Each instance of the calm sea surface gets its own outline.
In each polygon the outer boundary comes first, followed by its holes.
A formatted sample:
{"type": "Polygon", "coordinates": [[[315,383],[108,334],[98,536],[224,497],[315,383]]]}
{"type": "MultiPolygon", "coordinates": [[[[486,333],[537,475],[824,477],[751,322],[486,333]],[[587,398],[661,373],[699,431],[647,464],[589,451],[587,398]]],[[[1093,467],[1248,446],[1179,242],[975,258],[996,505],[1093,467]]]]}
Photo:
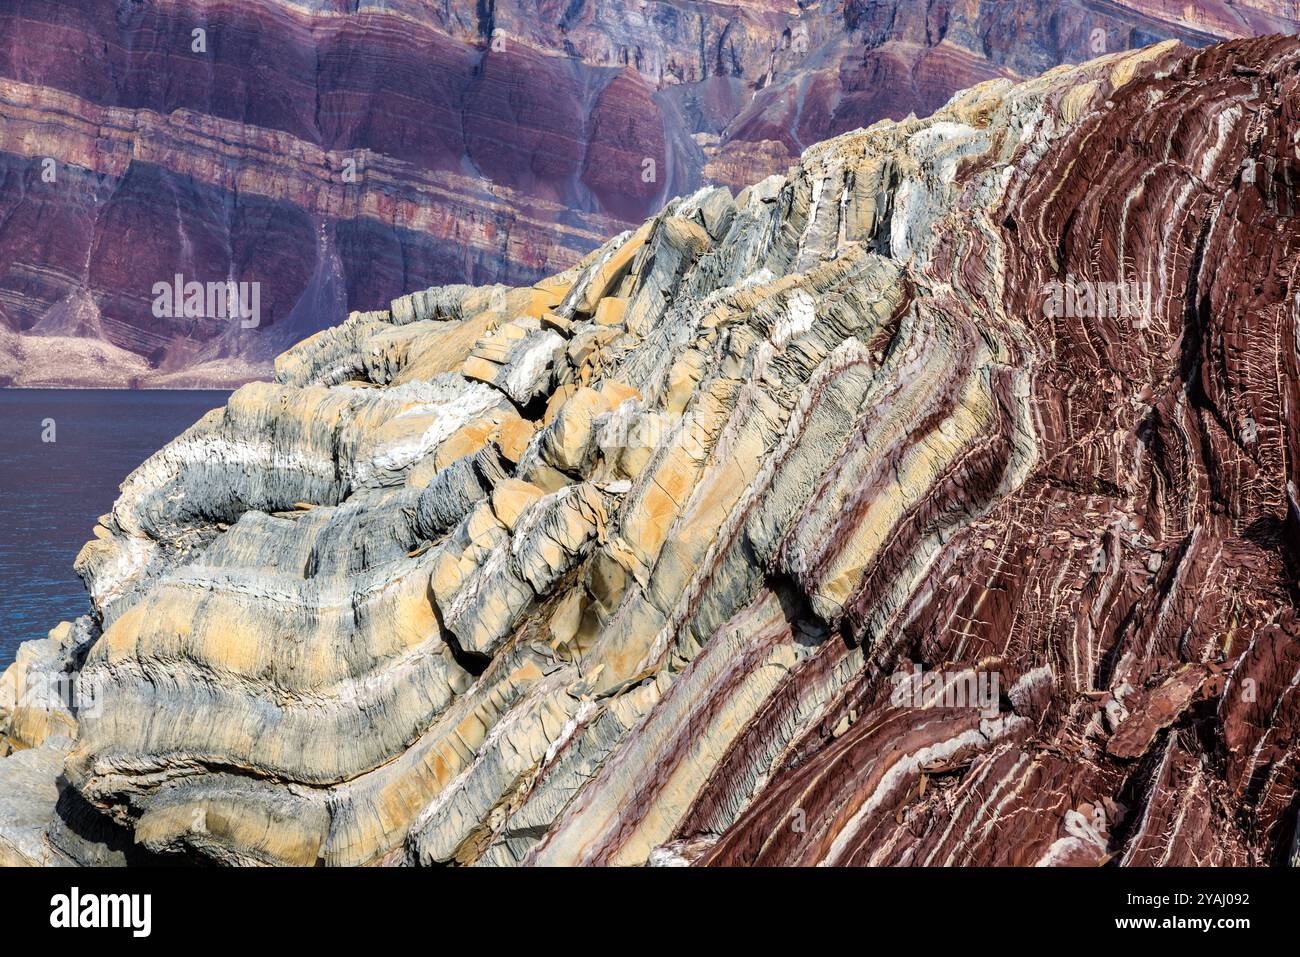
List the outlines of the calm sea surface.
{"type": "Polygon", "coordinates": [[[220,391],[16,390],[0,388],[0,671],[12,661],[19,642],[42,636],[59,621],[72,619],[90,609],[87,595],[72,566],[74,558],[90,535],[97,518],[111,509],[122,480],[140,463],[211,409],[223,405],[229,393],[220,391]],[[55,442],[41,441],[52,418],[55,442]]]}

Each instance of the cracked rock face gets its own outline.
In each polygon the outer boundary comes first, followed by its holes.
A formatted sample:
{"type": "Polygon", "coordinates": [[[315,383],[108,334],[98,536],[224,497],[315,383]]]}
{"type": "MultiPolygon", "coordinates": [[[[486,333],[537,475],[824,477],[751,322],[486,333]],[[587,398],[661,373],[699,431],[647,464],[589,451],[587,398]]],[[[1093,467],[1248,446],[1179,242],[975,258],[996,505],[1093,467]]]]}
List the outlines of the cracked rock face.
{"type": "Polygon", "coordinates": [[[0,760],[0,852],[21,860],[119,861],[124,847],[239,864],[1140,864],[1266,864],[1294,856],[1300,551],[1296,144],[1300,131],[1300,42],[1274,37],[1193,50],[1173,42],[1054,71],[1018,86],[1001,79],[966,90],[929,118],[882,122],[809,148],[787,176],[689,195],[535,288],[443,286],[319,333],[279,357],[275,383],[248,385],[137,469],[77,561],[98,613],[21,656],[16,668],[74,674],[95,691],[93,704],[50,712],[0,693],[0,719],[15,756],[0,760]]]}

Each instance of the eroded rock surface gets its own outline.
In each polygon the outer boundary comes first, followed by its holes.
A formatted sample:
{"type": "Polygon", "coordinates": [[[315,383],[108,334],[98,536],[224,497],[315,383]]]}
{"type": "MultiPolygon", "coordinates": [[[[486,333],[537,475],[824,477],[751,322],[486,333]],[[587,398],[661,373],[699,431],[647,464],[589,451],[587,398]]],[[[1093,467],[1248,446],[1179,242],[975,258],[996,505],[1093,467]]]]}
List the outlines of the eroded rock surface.
{"type": "Polygon", "coordinates": [[[1172,42],[1055,71],[1021,85],[995,80],[963,92],[929,118],[882,122],[807,149],[796,169],[743,190],[702,189],[535,288],[449,286],[412,295],[317,334],[279,357],[276,382],[248,385],[140,467],[77,561],[97,613],[14,667],[73,670],[95,690],[94,705],[42,720],[0,700],[16,753],[0,769],[29,798],[0,829],[6,854],[86,860],[99,845],[57,836],[68,813],[95,813],[141,853],[174,853],[239,864],[1264,864],[1288,859],[1295,835],[1300,553],[1296,175],[1300,42],[1275,37],[1194,50],[1172,42]],[[907,673],[978,697],[899,696],[907,673]],[[37,824],[57,797],[38,771],[59,764],[68,783],[46,837],[37,824]]]}
{"type": "Polygon", "coordinates": [[[1292,0],[1106,0],[754,0],[725,4],[683,0],[346,0],[9,0],[0,14],[0,385],[228,387],[271,375],[274,356],[304,337],[421,286],[455,282],[524,284],[572,264],[610,235],[655,213],[670,198],[712,183],[738,189],[787,169],[808,145],[885,118],[930,114],[959,89],[993,78],[1024,79],[1056,65],[1174,38],[1195,47],[1226,38],[1300,31],[1292,0]],[[159,314],[154,287],[180,274],[186,282],[258,282],[258,324],[251,329],[210,307],[159,314]]]}

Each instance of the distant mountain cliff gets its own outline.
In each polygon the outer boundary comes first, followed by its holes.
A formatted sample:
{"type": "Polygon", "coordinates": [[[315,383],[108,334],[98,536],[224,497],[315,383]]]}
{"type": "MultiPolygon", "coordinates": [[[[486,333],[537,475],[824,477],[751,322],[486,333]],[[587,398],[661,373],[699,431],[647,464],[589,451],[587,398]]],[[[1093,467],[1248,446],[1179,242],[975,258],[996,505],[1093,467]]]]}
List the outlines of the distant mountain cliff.
{"type": "Polygon", "coordinates": [[[707,182],[739,188],[789,167],[807,145],[883,118],[930,113],[957,89],[991,77],[1027,77],[1055,65],[1173,37],[1191,45],[1297,27],[1294,3],[973,0],[708,3],[622,0],[449,3],[133,0],[10,0],[0,6],[0,384],[223,385],[269,375],[274,355],[356,310],[381,309],[402,292],[436,283],[526,283],[573,263],[608,236],[707,182]],[[257,283],[260,296],[257,322],[236,322],[208,307],[168,316],[155,307],[156,287],[178,276],[186,283],[257,283]]]}
{"type": "Polygon", "coordinates": [[[436,286],[318,333],[279,357],[274,382],[249,384],[136,469],[76,562],[95,612],[23,646],[0,686],[0,826],[0,863],[128,863],[168,856],[232,864],[540,864],[1258,865],[1295,859],[1300,735],[1300,352],[1296,143],[1300,138],[1300,40],[1274,37],[1192,49],[1171,41],[1014,84],[1002,78],[973,86],[928,118],[887,121],[807,148],[797,169],[738,192],[704,187],[607,241],[573,268],[529,286],[436,286]]]}

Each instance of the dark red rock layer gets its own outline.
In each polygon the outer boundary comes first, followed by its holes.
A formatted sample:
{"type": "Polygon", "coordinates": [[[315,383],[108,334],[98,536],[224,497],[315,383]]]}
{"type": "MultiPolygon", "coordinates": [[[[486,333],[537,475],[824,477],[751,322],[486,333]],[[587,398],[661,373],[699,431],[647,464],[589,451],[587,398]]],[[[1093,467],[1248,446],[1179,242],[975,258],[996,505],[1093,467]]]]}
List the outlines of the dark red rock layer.
{"type": "MultiPolygon", "coordinates": [[[[1294,40],[1262,39],[1170,56],[1109,96],[1107,107],[1086,118],[1013,179],[1001,217],[1007,260],[1003,309],[1029,325],[1040,458],[1026,484],[948,542],[918,593],[880,615],[887,559],[867,570],[842,624],[848,641],[876,642],[865,671],[819,727],[791,746],[783,769],[700,859],[707,864],[745,863],[1254,865],[1285,862],[1293,853],[1300,714],[1300,464],[1300,333],[1296,301],[1300,52],[1294,40]],[[889,672],[911,660],[935,670],[972,662],[1002,673],[1002,727],[984,726],[968,712],[889,709],[889,672]],[[1152,283],[1149,319],[1045,317],[1044,284],[1070,276],[1097,282],[1123,278],[1152,283]],[[953,746],[965,721],[973,747],[953,746]],[[926,747],[947,741],[946,752],[929,762],[926,747]]],[[[823,648],[745,733],[677,832],[683,843],[708,835],[738,773],[732,766],[845,651],[831,643],[823,648]]],[[[936,257],[936,271],[975,268],[970,236],[957,236],[936,257]]]]}

